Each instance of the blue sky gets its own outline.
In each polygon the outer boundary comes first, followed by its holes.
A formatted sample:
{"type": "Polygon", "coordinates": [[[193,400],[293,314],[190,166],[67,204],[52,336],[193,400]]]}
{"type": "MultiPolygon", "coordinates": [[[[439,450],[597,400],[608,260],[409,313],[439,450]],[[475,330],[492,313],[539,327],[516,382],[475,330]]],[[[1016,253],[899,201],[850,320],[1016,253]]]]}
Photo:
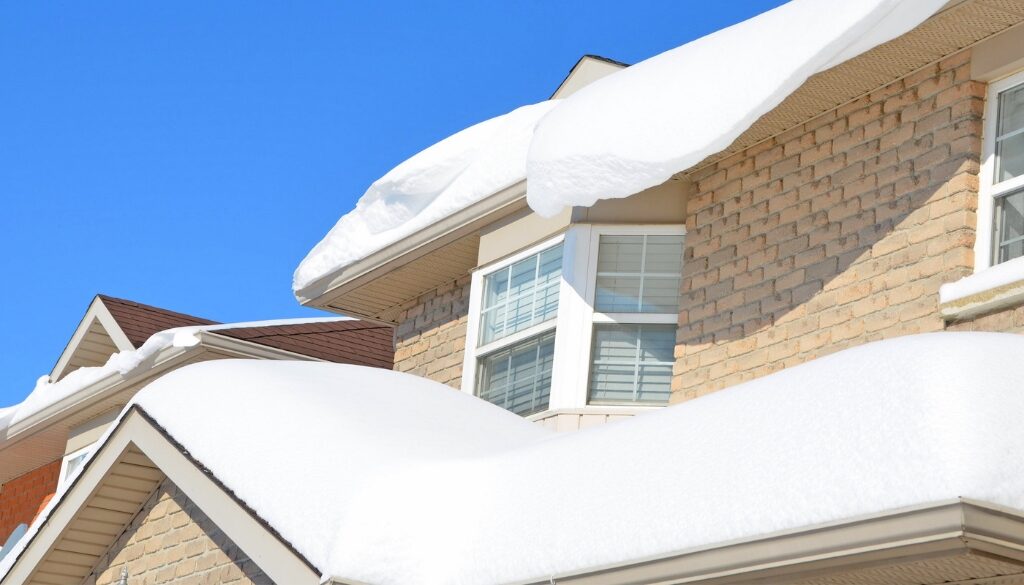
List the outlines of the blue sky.
{"type": "Polygon", "coordinates": [[[317,314],[296,304],[290,292],[291,273],[300,260],[375,179],[404,159],[459,129],[522,105],[546,99],[581,55],[589,52],[633,63],[781,4],[779,0],[721,2],[669,1],[347,2],[338,0],[300,2],[9,2],[0,4],[0,227],[3,266],[0,406],[19,401],[55,362],[94,294],[102,292],[226,322],[317,314]]]}

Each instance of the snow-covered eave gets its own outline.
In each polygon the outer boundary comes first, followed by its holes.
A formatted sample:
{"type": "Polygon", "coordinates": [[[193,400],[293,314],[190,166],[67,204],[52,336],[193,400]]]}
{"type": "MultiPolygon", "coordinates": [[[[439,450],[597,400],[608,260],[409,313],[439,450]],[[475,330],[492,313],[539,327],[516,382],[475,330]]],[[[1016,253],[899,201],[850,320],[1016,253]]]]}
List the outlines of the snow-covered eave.
{"type": "MultiPolygon", "coordinates": [[[[526,207],[526,183],[524,178],[449,216],[445,219],[381,249],[354,263],[335,269],[294,293],[301,304],[336,312],[342,309],[334,304],[347,293],[383,275],[408,264],[454,241],[473,233],[486,224],[526,207]]],[[[345,314],[369,320],[378,320],[377,315],[362,312],[357,308],[344,306],[345,314]]]]}
{"type": "MultiPolygon", "coordinates": [[[[162,349],[127,374],[114,372],[81,389],[12,424],[4,431],[0,432],[0,460],[4,459],[5,451],[38,435],[91,408],[102,408],[105,403],[117,404],[118,397],[122,400],[128,398],[130,393],[169,371],[193,360],[205,352],[214,351],[222,357],[323,361],[313,357],[244,340],[232,338],[219,334],[214,330],[195,332],[198,343],[191,346],[173,346],[162,349]]],[[[20,474],[21,468],[6,466],[0,474],[0,483],[20,474]]],[[[243,327],[245,323],[223,325],[224,329],[243,327]]]]}
{"type": "MultiPolygon", "coordinates": [[[[786,582],[815,575],[837,574],[868,566],[893,564],[945,557],[956,563],[959,556],[966,563],[968,554],[980,554],[1018,564],[1022,562],[1020,550],[1024,543],[1024,514],[1010,508],[964,498],[946,500],[769,534],[754,538],[716,544],[652,558],[637,559],[620,565],[595,567],[585,571],[551,576],[538,580],[505,585],[605,585],[616,583],[711,583],[786,582]]],[[[328,582],[334,585],[363,585],[343,577],[334,577],[328,582]]]]}

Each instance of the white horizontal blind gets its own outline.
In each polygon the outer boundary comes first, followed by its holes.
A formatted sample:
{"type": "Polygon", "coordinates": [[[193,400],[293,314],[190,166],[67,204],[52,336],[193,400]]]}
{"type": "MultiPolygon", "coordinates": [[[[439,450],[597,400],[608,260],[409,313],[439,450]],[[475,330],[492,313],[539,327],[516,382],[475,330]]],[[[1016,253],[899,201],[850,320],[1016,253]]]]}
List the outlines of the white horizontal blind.
{"type": "Polygon", "coordinates": [[[525,416],[547,409],[550,395],[555,333],[552,331],[488,355],[480,360],[478,388],[477,396],[517,414],[525,416]]]}
{"type": "Polygon", "coordinates": [[[481,313],[481,330],[479,345],[484,345],[555,317],[558,309],[558,295],[562,266],[562,246],[560,244],[498,270],[484,278],[484,289],[481,313]]]}
{"type": "Polygon", "coordinates": [[[681,275],[683,237],[678,235],[609,235],[600,237],[599,244],[596,283],[595,310],[608,313],[670,313],[677,312],[681,275]]]}
{"type": "Polygon", "coordinates": [[[676,327],[672,325],[645,325],[601,324],[595,326],[593,339],[590,402],[594,404],[647,403],[661,404],[669,401],[676,327]]]}

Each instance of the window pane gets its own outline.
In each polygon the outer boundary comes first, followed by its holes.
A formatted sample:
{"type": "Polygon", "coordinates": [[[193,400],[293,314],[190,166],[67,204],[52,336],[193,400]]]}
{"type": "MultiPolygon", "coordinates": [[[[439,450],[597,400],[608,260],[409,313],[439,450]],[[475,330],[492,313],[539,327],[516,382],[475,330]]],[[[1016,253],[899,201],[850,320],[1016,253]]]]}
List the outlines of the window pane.
{"type": "Polygon", "coordinates": [[[562,260],[562,246],[558,245],[491,273],[484,278],[484,288],[481,325],[481,345],[485,344],[555,317],[557,313],[558,299],[562,260]]]}
{"type": "Polygon", "coordinates": [[[999,137],[1019,129],[1024,128],[1024,86],[1018,86],[1018,87],[1002,92],[999,97],[999,121],[997,133],[999,137]]]}
{"type": "Polygon", "coordinates": [[[996,234],[998,247],[997,262],[1003,262],[1024,255],[1024,191],[1018,191],[998,199],[996,234]]]}
{"type": "Polygon", "coordinates": [[[1024,132],[998,141],[996,147],[996,183],[1001,182],[1024,174],[1024,132]]]}
{"type": "Polygon", "coordinates": [[[669,400],[676,326],[672,325],[642,325],[604,324],[595,326],[589,392],[589,402],[593,404],[624,403],[640,403],[663,404],[669,400]]]}
{"type": "Polygon", "coordinates": [[[524,416],[542,411],[547,409],[550,391],[554,343],[554,332],[526,341],[482,358],[480,364],[480,377],[477,396],[513,412],[524,416]]]}
{"type": "Polygon", "coordinates": [[[677,311],[682,268],[683,236],[641,236],[600,236],[598,256],[598,273],[596,279],[595,310],[608,313],[673,313],[677,311]]]}

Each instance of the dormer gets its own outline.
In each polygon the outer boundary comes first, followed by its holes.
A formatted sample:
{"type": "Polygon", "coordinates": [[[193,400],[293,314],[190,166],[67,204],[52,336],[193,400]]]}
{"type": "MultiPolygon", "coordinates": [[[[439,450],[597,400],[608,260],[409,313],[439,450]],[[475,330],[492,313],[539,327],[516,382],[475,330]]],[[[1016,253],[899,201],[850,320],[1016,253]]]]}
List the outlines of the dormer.
{"type": "Polygon", "coordinates": [[[50,374],[50,379],[55,382],[78,368],[101,366],[115,353],[139,348],[152,334],[170,328],[199,325],[210,325],[216,322],[101,294],[94,298],[50,374]]]}

